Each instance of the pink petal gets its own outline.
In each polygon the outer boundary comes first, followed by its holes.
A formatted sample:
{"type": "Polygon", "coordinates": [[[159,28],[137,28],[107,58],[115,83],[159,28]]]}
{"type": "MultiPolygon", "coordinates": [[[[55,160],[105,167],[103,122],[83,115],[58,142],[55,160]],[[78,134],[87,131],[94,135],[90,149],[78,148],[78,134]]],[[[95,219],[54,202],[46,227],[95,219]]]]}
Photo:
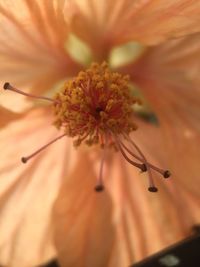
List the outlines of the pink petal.
{"type": "Polygon", "coordinates": [[[56,246],[58,251],[58,259],[62,266],[85,267],[96,266],[94,267],[108,266],[111,256],[114,239],[114,230],[112,226],[112,205],[111,200],[106,191],[102,193],[98,193],[94,191],[96,175],[94,171],[94,163],[90,157],[91,152],[87,151],[80,153],[75,170],[62,185],[58,198],[55,205],[54,212],[55,233],[54,237],[56,246]]]}
{"type": "Polygon", "coordinates": [[[71,27],[75,34],[76,34],[90,45],[96,52],[101,53],[105,52],[110,49],[113,45],[119,44],[133,40],[149,45],[154,45],[171,38],[175,38],[200,31],[200,16],[199,18],[200,5],[199,1],[193,0],[174,0],[166,1],[144,0],[104,0],[100,1],[92,0],[68,0],[66,7],[66,18],[69,22],[71,27]]]}
{"type": "Polygon", "coordinates": [[[26,86],[26,90],[31,89],[37,93],[41,93],[49,89],[57,82],[61,79],[66,78],[77,73],[80,68],[80,66],[72,60],[65,50],[65,43],[68,37],[68,27],[63,17],[63,1],[39,1],[17,0],[15,1],[9,0],[7,1],[0,1],[0,18],[1,22],[0,27],[0,73],[1,87],[3,83],[8,81],[15,84],[15,86],[26,86]]]}
{"type": "Polygon", "coordinates": [[[52,206],[57,196],[62,180],[66,178],[66,175],[72,166],[74,159],[70,144],[71,141],[67,138],[61,139],[25,165],[20,162],[20,158],[29,154],[52,139],[59,134],[55,127],[51,126],[52,118],[48,108],[42,109],[30,112],[24,117],[15,122],[11,123],[0,132],[0,148],[1,152],[0,167],[0,259],[0,264],[4,266],[22,267],[35,266],[41,264],[55,256],[56,252],[52,241],[53,225],[51,218],[52,206]]]}
{"type": "Polygon", "coordinates": [[[126,73],[130,72],[133,80],[139,84],[144,93],[151,103],[151,105],[160,121],[160,125],[163,130],[163,141],[166,145],[165,152],[170,164],[172,172],[176,177],[178,183],[197,196],[200,196],[199,160],[200,156],[200,128],[199,124],[200,116],[199,108],[200,104],[200,81],[199,77],[200,67],[199,59],[200,53],[200,35],[196,34],[187,38],[173,41],[150,50],[146,53],[140,61],[133,66],[128,66],[123,69],[126,73]]]}

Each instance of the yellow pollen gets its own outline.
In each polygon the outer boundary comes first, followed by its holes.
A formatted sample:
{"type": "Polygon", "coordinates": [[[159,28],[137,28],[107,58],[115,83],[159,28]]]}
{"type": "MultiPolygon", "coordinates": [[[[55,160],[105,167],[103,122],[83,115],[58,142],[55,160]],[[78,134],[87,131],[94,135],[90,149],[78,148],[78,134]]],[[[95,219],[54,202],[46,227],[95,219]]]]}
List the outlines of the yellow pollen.
{"type": "Polygon", "coordinates": [[[151,192],[157,192],[158,190],[154,183],[152,174],[152,170],[160,174],[165,178],[169,178],[171,174],[168,170],[164,170],[150,163],[135,142],[130,138],[129,133],[137,129],[132,116],[133,110],[132,108],[135,103],[142,103],[132,95],[130,90],[128,77],[111,71],[106,63],[99,64],[93,63],[90,68],[85,71],[80,72],[77,77],[65,84],[60,92],[56,94],[55,99],[47,97],[34,95],[24,92],[13,86],[7,82],[3,85],[4,90],[9,90],[32,98],[44,100],[53,103],[56,119],[54,124],[64,132],[29,155],[21,158],[22,163],[26,163],[54,143],[63,138],[67,135],[76,138],[73,145],[78,146],[84,141],[89,145],[100,144],[103,149],[98,178],[97,177],[95,189],[98,193],[104,189],[103,174],[103,169],[105,164],[107,148],[111,146],[117,149],[128,163],[137,168],[142,172],[147,172],[149,184],[148,190],[151,192]]]}
{"type": "Polygon", "coordinates": [[[132,120],[133,108],[133,104],[140,102],[131,93],[129,83],[129,77],[115,72],[111,71],[105,62],[101,64],[93,63],[89,69],[80,72],[76,78],[66,82],[60,92],[56,94],[54,106],[56,119],[54,123],[58,129],[63,129],[68,136],[76,138],[74,145],[79,146],[83,140],[89,145],[98,144],[96,143],[104,144],[105,136],[108,135],[128,134],[138,128],[132,120]]]}

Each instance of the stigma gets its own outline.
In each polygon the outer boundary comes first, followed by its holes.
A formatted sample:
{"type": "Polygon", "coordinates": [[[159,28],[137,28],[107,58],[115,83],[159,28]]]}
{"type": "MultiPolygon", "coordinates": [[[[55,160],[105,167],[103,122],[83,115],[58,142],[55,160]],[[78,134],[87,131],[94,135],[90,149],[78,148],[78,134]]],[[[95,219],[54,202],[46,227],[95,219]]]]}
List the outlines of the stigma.
{"type": "Polygon", "coordinates": [[[8,83],[4,83],[4,89],[13,91],[26,96],[45,100],[50,102],[54,111],[55,117],[53,123],[62,134],[50,141],[28,156],[20,158],[24,164],[45,149],[50,145],[62,138],[67,136],[72,138],[74,146],[78,147],[83,143],[89,146],[98,146],[102,154],[100,162],[99,173],[96,182],[95,188],[96,192],[100,192],[104,190],[103,170],[105,165],[107,153],[108,149],[112,149],[113,153],[120,152],[122,156],[128,163],[137,168],[142,172],[146,172],[148,176],[148,190],[151,192],[157,192],[158,190],[154,182],[152,170],[157,172],[165,178],[170,177],[170,172],[157,167],[152,164],[148,161],[143,153],[134,141],[130,136],[131,133],[137,130],[137,126],[134,121],[133,117],[134,113],[133,106],[136,104],[141,104],[140,100],[133,96],[130,87],[129,77],[116,72],[112,72],[109,68],[107,62],[102,64],[94,63],[86,70],[79,73],[76,77],[71,80],[66,82],[58,93],[52,98],[32,95],[19,90],[8,83]]]}

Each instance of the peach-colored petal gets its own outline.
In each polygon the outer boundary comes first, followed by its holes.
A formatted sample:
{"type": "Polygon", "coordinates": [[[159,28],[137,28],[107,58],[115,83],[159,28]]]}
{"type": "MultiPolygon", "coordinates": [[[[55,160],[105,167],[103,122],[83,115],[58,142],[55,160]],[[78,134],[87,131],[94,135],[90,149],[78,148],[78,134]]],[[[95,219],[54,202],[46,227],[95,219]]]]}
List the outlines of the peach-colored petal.
{"type": "Polygon", "coordinates": [[[173,41],[149,50],[135,66],[127,66],[122,70],[130,73],[132,77],[140,86],[144,93],[151,103],[151,105],[160,121],[160,125],[163,130],[163,141],[166,145],[165,149],[171,165],[172,171],[179,183],[183,185],[194,194],[200,196],[200,180],[199,176],[200,168],[199,164],[200,152],[200,127],[199,123],[200,117],[200,81],[199,77],[200,69],[200,64],[199,60],[200,52],[200,35],[196,34],[187,38],[173,41]]]}
{"type": "MultiPolygon", "coordinates": [[[[200,222],[200,213],[199,215],[200,204],[197,198],[178,184],[175,174],[171,179],[166,180],[154,174],[155,182],[159,189],[157,194],[150,193],[147,189],[147,180],[145,174],[141,174],[132,166],[125,162],[119,153],[113,155],[111,151],[107,157],[107,165],[104,171],[104,178],[106,190],[98,195],[93,192],[93,188],[99,165],[95,160],[91,161],[91,152],[86,151],[79,154],[78,168],[72,174],[62,187],[54,209],[55,233],[55,240],[61,266],[97,266],[120,267],[127,266],[178,241],[192,233],[192,226],[200,222]],[[111,212],[110,202],[107,191],[113,199],[112,212],[111,212]]],[[[139,128],[132,137],[146,155],[149,161],[161,167],[167,167],[168,160],[164,152],[162,140],[162,133],[157,127],[141,121],[137,121],[139,128]],[[154,142],[150,142],[153,138],[154,142]]]]}
{"type": "MultiPolygon", "coordinates": [[[[140,260],[166,247],[191,234],[191,230],[193,225],[200,222],[200,204],[199,199],[188,192],[178,184],[176,175],[172,175],[172,177],[168,179],[158,176],[154,173],[155,182],[159,190],[158,193],[150,193],[147,189],[147,180],[145,174],[141,174],[130,165],[124,161],[123,157],[116,155],[114,159],[109,163],[106,178],[108,182],[107,186],[113,197],[114,201],[113,210],[114,208],[114,223],[117,234],[117,241],[112,249],[112,260],[109,267],[120,266],[118,267],[129,266],[136,261],[140,260]]],[[[167,167],[167,158],[164,152],[162,144],[162,133],[157,127],[150,124],[144,123],[138,121],[139,128],[132,137],[146,156],[149,161],[161,167],[167,167]]]]}
{"type": "Polygon", "coordinates": [[[19,117],[23,115],[19,114],[18,114],[11,111],[7,109],[2,107],[1,105],[0,107],[0,128],[3,127],[12,121],[16,119],[21,118],[19,117]]]}
{"type": "MultiPolygon", "coordinates": [[[[75,63],[67,53],[65,49],[65,43],[68,37],[68,27],[63,17],[63,6],[64,2],[55,0],[49,1],[7,0],[9,1],[0,1],[0,86],[1,88],[3,83],[8,81],[15,84],[17,86],[26,86],[26,90],[31,90],[37,93],[41,93],[49,89],[58,81],[69,76],[76,74],[80,67],[77,63],[75,63]]],[[[5,105],[4,100],[1,95],[1,100],[5,105]]]]}
{"type": "Polygon", "coordinates": [[[51,218],[52,206],[57,196],[62,179],[67,178],[66,174],[72,166],[74,158],[70,147],[71,140],[65,138],[54,144],[29,162],[23,165],[20,160],[21,156],[26,156],[45,144],[59,134],[55,127],[51,126],[52,119],[48,107],[46,110],[40,109],[29,113],[23,118],[11,123],[0,132],[0,149],[1,153],[0,162],[0,255],[0,265],[6,266],[19,267],[36,266],[46,261],[55,256],[56,251],[52,241],[52,223],[51,218]]]}
{"type": "Polygon", "coordinates": [[[199,15],[200,9],[200,2],[195,0],[171,0],[167,1],[149,0],[104,0],[100,1],[92,0],[68,0],[66,7],[66,18],[70,23],[72,30],[81,38],[88,43],[89,43],[92,48],[99,53],[107,50],[114,45],[133,40],[149,45],[154,45],[171,38],[175,38],[200,31],[200,19],[199,15]]]}
{"type": "Polygon", "coordinates": [[[94,171],[94,166],[96,162],[91,161],[89,156],[91,152],[87,151],[79,154],[79,157],[75,171],[68,178],[62,186],[57,200],[55,205],[54,212],[55,234],[54,233],[55,242],[58,252],[58,258],[62,266],[85,267],[95,266],[96,267],[102,267],[107,266],[111,257],[114,238],[114,230],[112,226],[112,206],[111,200],[106,191],[102,193],[98,193],[94,191],[96,175],[94,171]]]}

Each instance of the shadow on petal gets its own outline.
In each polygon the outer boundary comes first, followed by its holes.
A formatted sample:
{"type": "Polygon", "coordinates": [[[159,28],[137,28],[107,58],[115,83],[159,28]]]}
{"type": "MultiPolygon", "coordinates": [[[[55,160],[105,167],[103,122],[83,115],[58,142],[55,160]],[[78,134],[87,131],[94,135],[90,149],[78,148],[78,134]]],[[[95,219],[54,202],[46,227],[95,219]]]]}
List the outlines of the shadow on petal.
{"type": "Polygon", "coordinates": [[[199,164],[200,152],[199,148],[200,142],[200,128],[199,124],[200,114],[199,110],[200,102],[200,83],[199,76],[200,68],[199,59],[200,51],[199,47],[200,41],[200,34],[195,34],[188,37],[170,41],[165,44],[149,49],[138,62],[134,65],[125,66],[122,71],[130,74],[133,81],[139,85],[145,96],[151,105],[160,122],[160,128],[162,131],[162,137],[165,148],[166,159],[168,156],[169,167],[174,176],[176,176],[179,184],[183,186],[189,193],[194,194],[198,197],[200,196],[199,183],[200,183],[199,174],[199,164]]]}
{"type": "Polygon", "coordinates": [[[103,267],[109,265],[115,234],[111,219],[112,215],[112,205],[111,200],[107,192],[96,193],[94,190],[95,182],[95,173],[89,155],[81,152],[74,173],[68,177],[61,187],[60,192],[54,207],[53,218],[55,226],[54,238],[58,253],[58,258],[62,266],[84,267],[88,266],[103,267]]]}
{"type": "Polygon", "coordinates": [[[9,110],[5,108],[0,106],[0,112],[1,116],[0,123],[0,128],[5,126],[12,121],[18,119],[22,116],[24,115],[22,114],[18,114],[9,110]]]}

